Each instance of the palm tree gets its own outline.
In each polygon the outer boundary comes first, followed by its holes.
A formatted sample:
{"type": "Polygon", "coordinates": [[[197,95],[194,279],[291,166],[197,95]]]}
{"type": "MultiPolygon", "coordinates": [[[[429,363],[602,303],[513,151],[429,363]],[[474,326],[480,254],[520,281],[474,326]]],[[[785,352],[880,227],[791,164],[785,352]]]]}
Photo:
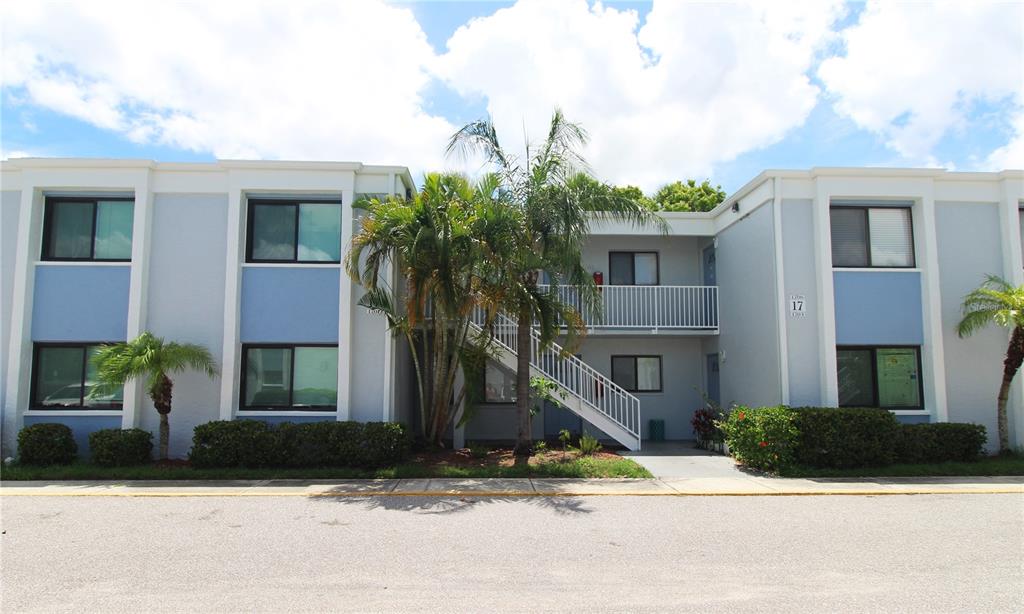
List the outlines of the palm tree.
{"type": "Polygon", "coordinates": [[[560,333],[565,333],[567,350],[571,350],[585,331],[585,325],[576,306],[561,300],[557,291],[559,283],[577,287],[581,304],[598,314],[600,296],[591,277],[582,264],[582,250],[593,221],[612,219],[641,224],[655,224],[664,230],[666,223],[637,200],[589,177],[580,149],[587,143],[587,135],[581,127],[566,120],[561,111],[555,109],[545,139],[535,148],[528,144],[522,160],[504,149],[499,142],[495,127],[489,119],[469,123],[452,136],[447,148],[447,155],[480,156],[496,170],[503,202],[519,213],[520,226],[503,246],[507,251],[498,259],[501,269],[497,273],[502,289],[499,303],[517,322],[517,454],[529,454],[532,448],[530,421],[530,349],[531,329],[536,323],[542,347],[549,345],[560,333]],[[545,286],[539,283],[542,271],[547,277],[545,286]]]}
{"type": "Polygon", "coordinates": [[[146,331],[130,342],[104,345],[93,358],[97,368],[98,385],[90,391],[90,397],[106,394],[133,379],[145,378],[148,394],[160,416],[159,439],[159,453],[161,461],[167,459],[169,435],[168,415],[171,409],[173,382],[169,376],[189,369],[205,372],[211,379],[218,375],[217,364],[206,347],[195,344],[167,342],[146,331]]]}
{"type": "Polygon", "coordinates": [[[467,357],[478,354],[491,340],[472,333],[471,318],[477,307],[492,311],[496,292],[493,275],[483,274],[495,259],[493,246],[514,233],[514,210],[501,206],[497,199],[497,177],[487,174],[474,184],[459,174],[427,174],[422,190],[409,202],[395,197],[358,202],[355,206],[366,211],[344,261],[348,273],[368,289],[359,304],[387,317],[390,330],[405,337],[412,353],[420,401],[420,424],[424,438],[438,446],[454,417],[453,407],[458,407],[467,395],[473,397],[468,385],[455,393],[456,373],[462,368],[467,382],[476,380],[465,368],[467,357]],[[402,301],[380,274],[386,263],[395,263],[402,286],[402,301]]]}
{"type": "Polygon", "coordinates": [[[1003,364],[1003,376],[997,398],[997,422],[1000,454],[1009,452],[1009,434],[1007,414],[1007,402],[1012,381],[1024,361],[1024,286],[1014,287],[1002,278],[988,274],[984,283],[965,297],[962,306],[962,318],[957,327],[958,335],[963,338],[992,323],[1011,329],[1010,339],[1003,364]]]}

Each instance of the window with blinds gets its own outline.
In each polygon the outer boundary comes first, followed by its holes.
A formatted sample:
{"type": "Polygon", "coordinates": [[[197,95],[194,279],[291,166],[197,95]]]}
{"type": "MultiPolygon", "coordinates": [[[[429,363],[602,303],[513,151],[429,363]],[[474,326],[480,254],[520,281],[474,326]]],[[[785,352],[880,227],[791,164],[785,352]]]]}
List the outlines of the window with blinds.
{"type": "Polygon", "coordinates": [[[840,206],[831,208],[830,217],[833,267],[844,267],[908,268],[915,266],[911,209],[904,207],[868,207],[840,206]]]}

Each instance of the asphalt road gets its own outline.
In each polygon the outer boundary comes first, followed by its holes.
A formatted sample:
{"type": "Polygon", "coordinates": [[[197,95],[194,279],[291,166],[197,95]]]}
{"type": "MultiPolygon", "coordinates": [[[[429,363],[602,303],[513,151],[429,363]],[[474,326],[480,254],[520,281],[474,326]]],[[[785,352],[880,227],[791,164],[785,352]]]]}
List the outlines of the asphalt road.
{"type": "Polygon", "coordinates": [[[811,611],[1024,612],[1024,497],[1017,495],[930,495],[926,496],[691,497],[609,497],[513,499],[337,498],[104,498],[8,497],[0,499],[2,612],[441,611],[445,612],[626,611],[811,611]]]}

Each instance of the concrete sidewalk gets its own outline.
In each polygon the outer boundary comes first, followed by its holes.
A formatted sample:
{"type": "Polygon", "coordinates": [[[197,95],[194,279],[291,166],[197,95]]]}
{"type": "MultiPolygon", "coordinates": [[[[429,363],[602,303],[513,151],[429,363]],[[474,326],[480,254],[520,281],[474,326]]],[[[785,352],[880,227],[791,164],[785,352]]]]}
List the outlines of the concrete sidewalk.
{"type": "Polygon", "coordinates": [[[123,497],[345,497],[391,496],[483,497],[619,496],[761,496],[852,495],[975,494],[1024,494],[1024,476],[990,477],[920,478],[796,479],[745,476],[722,478],[596,479],[441,479],[343,480],[339,481],[283,480],[245,481],[129,481],[3,482],[0,486],[0,496],[123,497]]]}

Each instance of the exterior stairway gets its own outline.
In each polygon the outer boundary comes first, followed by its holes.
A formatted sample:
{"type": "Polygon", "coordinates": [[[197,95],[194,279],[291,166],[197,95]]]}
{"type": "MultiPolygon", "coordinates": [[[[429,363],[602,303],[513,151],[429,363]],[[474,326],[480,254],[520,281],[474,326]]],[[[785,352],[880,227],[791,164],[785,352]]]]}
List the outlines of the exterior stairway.
{"type": "MultiPolygon", "coordinates": [[[[539,333],[531,327],[531,375],[547,378],[557,384],[556,395],[562,405],[629,449],[637,452],[641,446],[641,424],[639,402],[637,398],[575,356],[567,355],[559,345],[553,343],[541,350],[539,333]]],[[[498,314],[488,329],[499,351],[495,359],[508,369],[515,371],[517,367],[516,339],[518,326],[516,322],[504,314],[498,314]]],[[[473,316],[473,326],[476,332],[481,332],[484,321],[483,312],[478,310],[473,316]]]]}

